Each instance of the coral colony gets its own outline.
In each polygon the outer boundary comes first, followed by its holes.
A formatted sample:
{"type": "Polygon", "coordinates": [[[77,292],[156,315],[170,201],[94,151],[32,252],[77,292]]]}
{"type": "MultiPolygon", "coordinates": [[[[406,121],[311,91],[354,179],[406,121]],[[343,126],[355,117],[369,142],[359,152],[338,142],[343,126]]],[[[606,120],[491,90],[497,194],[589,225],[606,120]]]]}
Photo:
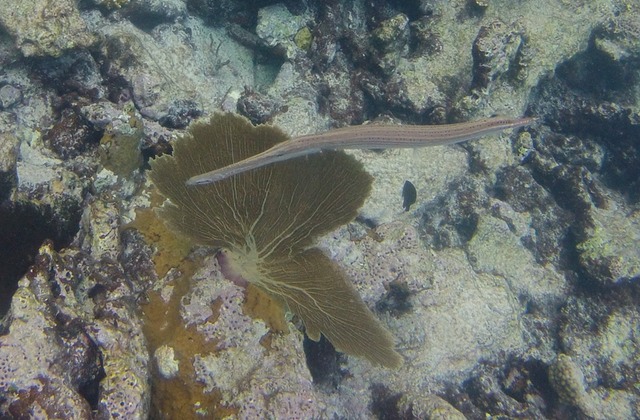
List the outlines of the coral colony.
{"type": "Polygon", "coordinates": [[[152,162],[151,179],[167,199],[158,213],[174,231],[189,238],[195,243],[220,249],[218,257],[226,276],[237,282],[250,282],[266,292],[303,321],[306,334],[316,342],[323,335],[339,350],[352,355],[365,357],[373,363],[389,367],[398,367],[403,361],[394,348],[393,338],[368,309],[342,270],[319,249],[313,247],[315,238],[353,219],[369,192],[372,179],[355,159],[341,152],[329,152],[297,159],[243,173],[213,184],[197,187],[186,186],[185,181],[193,176],[225,166],[261,152],[286,139],[286,135],[277,128],[265,126],[254,127],[246,118],[231,114],[216,114],[208,122],[193,124],[187,134],[175,144],[173,156],[165,155],[152,162]]]}

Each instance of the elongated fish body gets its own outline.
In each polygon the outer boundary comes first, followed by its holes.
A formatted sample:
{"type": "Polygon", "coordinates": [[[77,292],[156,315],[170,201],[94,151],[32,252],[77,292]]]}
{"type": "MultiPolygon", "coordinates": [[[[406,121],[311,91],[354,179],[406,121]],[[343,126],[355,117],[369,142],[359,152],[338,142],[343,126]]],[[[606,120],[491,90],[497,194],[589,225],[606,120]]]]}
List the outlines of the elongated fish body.
{"type": "Polygon", "coordinates": [[[524,117],[513,119],[502,117],[494,117],[487,119],[462,123],[438,125],[382,125],[370,124],[340,128],[323,133],[300,136],[280,143],[263,152],[232,164],[191,178],[185,183],[190,186],[210,184],[240,173],[275,163],[319,152],[323,150],[404,148],[412,148],[454,144],[474,139],[507,129],[530,125],[536,118],[524,117]]]}

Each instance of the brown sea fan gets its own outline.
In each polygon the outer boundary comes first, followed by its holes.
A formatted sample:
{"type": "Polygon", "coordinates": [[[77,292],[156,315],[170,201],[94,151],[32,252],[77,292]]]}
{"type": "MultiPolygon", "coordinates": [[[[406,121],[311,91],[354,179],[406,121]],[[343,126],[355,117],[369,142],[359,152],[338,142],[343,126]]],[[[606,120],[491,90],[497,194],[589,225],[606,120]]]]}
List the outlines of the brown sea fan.
{"type": "Polygon", "coordinates": [[[365,357],[374,363],[395,368],[401,364],[401,358],[395,351],[392,337],[367,308],[343,271],[318,249],[312,247],[316,237],[352,220],[370,191],[371,178],[356,160],[342,152],[327,152],[253,170],[210,185],[187,187],[184,182],[189,178],[230,164],[261,152],[286,139],[286,135],[277,128],[266,126],[253,127],[245,118],[232,114],[216,114],[209,121],[192,125],[183,138],[176,142],[172,156],[165,155],[152,161],[150,176],[161,193],[168,199],[158,212],[172,229],[199,244],[211,246],[222,250],[227,270],[254,284],[285,305],[287,309],[301,318],[309,338],[318,341],[321,333],[339,350],[354,355],[365,357]]]}

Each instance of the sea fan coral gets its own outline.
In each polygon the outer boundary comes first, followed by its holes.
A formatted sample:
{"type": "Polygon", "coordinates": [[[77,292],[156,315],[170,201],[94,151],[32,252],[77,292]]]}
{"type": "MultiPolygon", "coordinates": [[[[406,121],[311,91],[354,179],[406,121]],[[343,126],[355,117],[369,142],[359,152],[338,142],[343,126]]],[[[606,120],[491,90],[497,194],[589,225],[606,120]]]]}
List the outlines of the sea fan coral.
{"type": "Polygon", "coordinates": [[[173,156],[162,156],[152,162],[151,178],[161,193],[168,198],[158,213],[172,229],[197,243],[221,249],[220,260],[230,278],[243,279],[261,288],[302,319],[308,336],[317,341],[322,333],[339,350],[369,359],[373,363],[395,368],[401,364],[401,358],[394,350],[393,338],[368,309],[341,269],[318,249],[312,247],[315,238],[353,219],[370,190],[371,178],[356,160],[341,152],[329,152],[296,159],[243,173],[217,183],[195,187],[187,187],[184,182],[193,176],[225,166],[261,152],[286,139],[286,135],[277,128],[266,126],[253,127],[247,119],[231,114],[216,114],[209,121],[192,125],[186,135],[175,144],[173,156]]]}

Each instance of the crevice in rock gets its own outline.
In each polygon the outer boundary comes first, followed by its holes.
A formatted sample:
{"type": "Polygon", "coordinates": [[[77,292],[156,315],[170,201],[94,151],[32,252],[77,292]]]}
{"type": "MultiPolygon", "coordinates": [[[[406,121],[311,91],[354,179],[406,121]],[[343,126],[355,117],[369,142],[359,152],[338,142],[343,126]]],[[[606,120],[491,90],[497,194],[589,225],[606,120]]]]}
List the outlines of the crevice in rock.
{"type": "Polygon", "coordinates": [[[305,353],[307,366],[313,379],[314,384],[328,391],[333,391],[337,388],[345,373],[340,367],[341,362],[344,357],[341,353],[337,352],[333,345],[322,335],[318,342],[312,340],[305,334],[303,342],[303,348],[305,353]]]}
{"type": "Polygon", "coordinates": [[[0,204],[0,258],[0,317],[4,316],[9,309],[12,297],[17,288],[18,281],[26,272],[33,262],[40,246],[45,239],[51,239],[54,243],[56,251],[69,245],[77,231],[80,215],[79,209],[69,213],[69,217],[65,221],[60,219],[49,206],[38,206],[28,203],[18,203],[6,201],[0,204]]]}

